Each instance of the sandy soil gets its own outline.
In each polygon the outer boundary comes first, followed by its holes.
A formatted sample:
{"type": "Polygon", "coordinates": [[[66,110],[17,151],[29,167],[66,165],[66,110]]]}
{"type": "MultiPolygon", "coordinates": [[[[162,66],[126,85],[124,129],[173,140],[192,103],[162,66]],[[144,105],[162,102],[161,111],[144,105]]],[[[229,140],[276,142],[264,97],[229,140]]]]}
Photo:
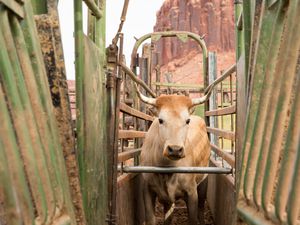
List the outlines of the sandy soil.
{"type": "MultiPolygon", "coordinates": [[[[186,206],[184,202],[182,201],[178,201],[176,204],[173,214],[170,219],[170,223],[167,225],[189,225],[188,220],[188,215],[186,206]]],[[[207,201],[205,204],[205,210],[204,214],[205,218],[205,225],[214,225],[212,214],[208,206],[207,201]]],[[[158,221],[157,225],[163,225],[164,218],[163,211],[163,206],[159,204],[157,204],[156,211],[156,216],[158,221]]]]}

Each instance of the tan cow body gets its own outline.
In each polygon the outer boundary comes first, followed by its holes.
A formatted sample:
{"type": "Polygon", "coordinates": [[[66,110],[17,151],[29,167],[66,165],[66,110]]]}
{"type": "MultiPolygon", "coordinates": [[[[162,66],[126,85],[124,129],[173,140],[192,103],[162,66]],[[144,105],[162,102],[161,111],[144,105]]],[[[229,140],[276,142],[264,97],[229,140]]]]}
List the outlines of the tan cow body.
{"type": "MultiPolygon", "coordinates": [[[[154,120],[146,135],[141,154],[141,165],[148,166],[174,166],[205,167],[209,165],[210,145],[204,120],[197,116],[190,115],[191,109],[194,105],[191,99],[185,96],[175,95],[164,95],[157,98],[153,104],[157,108],[158,114],[158,118],[154,120]]],[[[189,220],[191,225],[196,225],[199,217],[200,225],[204,222],[203,218],[204,200],[205,192],[200,200],[199,188],[199,184],[206,178],[207,174],[156,174],[148,173],[143,175],[145,213],[147,225],[156,225],[154,213],[156,196],[164,206],[166,212],[175,200],[181,198],[185,200],[187,204],[189,215],[189,220]]]]}

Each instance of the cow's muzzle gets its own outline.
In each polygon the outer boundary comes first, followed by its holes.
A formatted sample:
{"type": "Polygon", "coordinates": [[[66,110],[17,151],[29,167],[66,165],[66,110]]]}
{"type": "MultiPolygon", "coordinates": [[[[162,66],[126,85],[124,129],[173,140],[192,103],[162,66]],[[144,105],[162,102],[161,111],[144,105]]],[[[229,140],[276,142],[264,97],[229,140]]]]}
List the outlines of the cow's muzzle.
{"type": "Polygon", "coordinates": [[[167,157],[173,160],[178,160],[184,157],[185,157],[184,152],[184,148],[183,146],[173,145],[168,145],[166,149],[167,157]]]}

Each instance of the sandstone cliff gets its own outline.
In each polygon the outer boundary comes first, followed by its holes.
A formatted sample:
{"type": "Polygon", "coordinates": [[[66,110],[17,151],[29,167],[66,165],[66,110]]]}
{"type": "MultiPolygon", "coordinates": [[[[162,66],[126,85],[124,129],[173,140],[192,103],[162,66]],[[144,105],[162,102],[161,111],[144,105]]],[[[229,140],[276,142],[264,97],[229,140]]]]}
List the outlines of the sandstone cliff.
{"type": "MultiPolygon", "coordinates": [[[[204,39],[210,51],[222,51],[220,52],[234,51],[234,41],[235,37],[234,30],[234,5],[233,0],[166,0],[159,11],[157,13],[157,17],[156,24],[153,31],[164,31],[171,30],[190,31],[199,34],[200,36],[205,35],[204,39]]],[[[175,38],[166,38],[159,40],[156,46],[156,52],[158,52],[158,60],[160,64],[165,64],[176,58],[181,58],[192,51],[197,51],[198,48],[194,41],[191,41],[184,43],[175,38]]]]}

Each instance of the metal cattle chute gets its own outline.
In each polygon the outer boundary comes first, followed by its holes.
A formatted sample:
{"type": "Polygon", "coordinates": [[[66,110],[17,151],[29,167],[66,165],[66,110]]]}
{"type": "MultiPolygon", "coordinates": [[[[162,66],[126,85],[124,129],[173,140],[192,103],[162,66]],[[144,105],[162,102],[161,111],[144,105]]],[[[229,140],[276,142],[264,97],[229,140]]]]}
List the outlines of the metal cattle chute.
{"type": "MultiPolygon", "coordinates": [[[[189,39],[195,40],[202,50],[202,73],[205,81],[205,88],[197,90],[199,95],[201,91],[203,94],[211,93],[216,96],[218,92],[223,91],[215,88],[227,79],[231,78],[236,69],[235,64],[225,71],[215,80],[209,83],[209,76],[217,72],[212,68],[216,66],[216,62],[213,58],[209,61],[208,56],[213,53],[208,53],[206,47],[204,40],[199,35],[189,32],[169,31],[167,32],[158,32],[147,34],[136,40],[132,53],[131,64],[131,68],[127,67],[122,56],[123,33],[118,34],[119,39],[114,39],[115,44],[120,43],[119,47],[113,44],[108,49],[108,59],[110,67],[108,67],[110,71],[116,71],[116,78],[120,84],[116,85],[117,90],[115,90],[117,100],[116,107],[122,113],[120,126],[121,128],[118,133],[118,145],[116,141],[115,148],[111,150],[117,159],[118,166],[113,165],[113,169],[119,172],[118,179],[110,178],[115,180],[115,184],[112,188],[119,189],[113,193],[119,192],[120,197],[125,193],[120,193],[121,186],[126,186],[138,179],[137,173],[196,173],[223,174],[225,179],[231,184],[232,190],[234,186],[233,182],[235,163],[234,144],[232,144],[232,150],[229,152],[223,150],[216,141],[212,145],[211,167],[171,167],[139,166],[139,157],[142,140],[145,136],[146,130],[153,118],[152,116],[146,114],[145,108],[141,111],[142,107],[137,97],[135,87],[139,86],[146,93],[153,97],[158,96],[157,87],[154,91],[149,85],[151,78],[149,73],[147,73],[148,79],[142,81],[136,73],[138,65],[139,57],[137,53],[138,49],[148,38],[153,42],[157,42],[162,38],[173,37],[178,38],[185,43],[189,39]],[[126,88],[129,85],[131,99],[127,97],[126,88]],[[133,117],[131,126],[128,126],[129,116],[133,117]],[[140,120],[149,121],[141,125],[140,120]],[[128,146],[129,141],[132,147],[126,147],[125,142],[128,146]],[[227,173],[231,178],[226,178],[227,173]],[[125,129],[131,127],[131,130],[125,129]],[[120,52],[116,53],[119,48],[120,52]]],[[[210,117],[222,117],[228,115],[233,115],[235,112],[235,105],[233,101],[233,90],[231,85],[231,105],[226,107],[219,108],[213,108],[207,103],[205,106],[205,118],[209,126],[210,117]]],[[[233,120],[231,117],[232,129],[231,131],[217,127],[217,123],[207,127],[212,136],[228,139],[234,143],[233,120]]],[[[131,214],[131,218],[141,217],[138,212],[137,215],[131,214]]],[[[118,202],[122,202],[122,198],[114,197],[118,202]]],[[[140,68],[141,73],[149,70],[144,68],[140,68]]],[[[133,207],[129,199],[126,205],[133,207]]],[[[130,189],[128,195],[133,194],[130,189]]],[[[117,111],[115,114],[120,115],[117,111]]],[[[134,192],[137,193],[136,187],[134,192]]],[[[215,182],[214,178],[211,182],[215,182]]],[[[211,196],[215,195],[211,192],[211,196]]],[[[121,217],[118,221],[122,221],[121,217]]],[[[118,173],[114,172],[115,176],[118,173]]]]}

